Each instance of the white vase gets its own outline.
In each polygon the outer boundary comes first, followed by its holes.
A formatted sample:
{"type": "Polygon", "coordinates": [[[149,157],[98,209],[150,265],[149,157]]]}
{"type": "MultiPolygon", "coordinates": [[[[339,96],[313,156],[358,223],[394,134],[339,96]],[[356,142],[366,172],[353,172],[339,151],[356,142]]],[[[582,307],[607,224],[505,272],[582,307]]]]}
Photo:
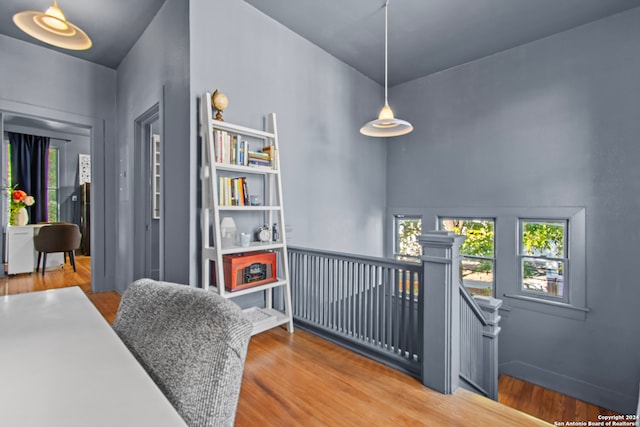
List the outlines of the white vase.
{"type": "Polygon", "coordinates": [[[237,230],[235,222],[232,217],[224,217],[221,222],[221,226],[220,228],[222,241],[221,243],[223,248],[230,248],[236,244],[237,234],[237,230]]]}
{"type": "Polygon", "coordinates": [[[28,213],[25,207],[20,207],[15,213],[14,218],[13,225],[22,226],[27,225],[29,218],[28,213]]]}

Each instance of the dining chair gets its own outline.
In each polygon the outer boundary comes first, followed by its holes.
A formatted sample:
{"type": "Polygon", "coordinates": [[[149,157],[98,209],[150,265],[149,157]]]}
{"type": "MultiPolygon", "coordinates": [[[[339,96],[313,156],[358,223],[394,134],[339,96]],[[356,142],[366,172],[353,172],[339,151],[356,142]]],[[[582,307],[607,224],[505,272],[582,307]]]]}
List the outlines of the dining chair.
{"type": "Polygon", "coordinates": [[[184,285],[147,279],[140,279],[129,286],[122,297],[113,327],[124,343],[153,379],[188,425],[194,427],[233,426],[239,397],[247,349],[253,327],[236,304],[214,293],[184,285]]]}
{"type": "Polygon", "coordinates": [[[75,250],[79,248],[81,239],[79,228],[76,224],[62,223],[50,223],[39,228],[38,232],[34,237],[34,247],[38,254],[36,272],[39,271],[41,258],[42,260],[42,275],[45,276],[47,253],[57,253],[62,252],[65,256],[65,263],[67,253],[69,256],[70,262],[75,273],[76,269],[75,260],[75,250]]]}

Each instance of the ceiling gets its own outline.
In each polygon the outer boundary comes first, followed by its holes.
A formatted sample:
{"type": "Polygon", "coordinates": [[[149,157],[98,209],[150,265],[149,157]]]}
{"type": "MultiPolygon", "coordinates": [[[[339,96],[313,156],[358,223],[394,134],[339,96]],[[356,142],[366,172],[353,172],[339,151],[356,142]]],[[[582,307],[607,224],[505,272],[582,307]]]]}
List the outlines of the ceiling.
{"type": "Polygon", "coordinates": [[[58,48],[41,42],[27,35],[17,28],[12,19],[15,13],[25,10],[33,10],[44,11],[53,4],[53,0],[0,0],[0,33],[35,44],[42,46],[115,69],[131,48],[166,0],[58,0],[58,5],[65,15],[66,19],[86,32],[93,41],[93,47],[86,51],[74,51],[58,48]]]}
{"type": "MultiPolygon", "coordinates": [[[[629,9],[640,6],[640,0],[389,0],[389,87],[462,64],[629,9]]],[[[352,67],[380,83],[384,84],[384,0],[244,0],[352,67]]]]}
{"type": "MultiPolygon", "coordinates": [[[[640,6],[640,0],[390,0],[389,17],[389,85],[391,86],[465,63],[629,9],[640,6]]],[[[245,1],[364,74],[382,84],[384,79],[384,0],[245,0],[245,1]]],[[[88,51],[70,51],[48,46],[53,49],[115,69],[166,0],[59,0],[58,4],[69,20],[87,32],[93,40],[94,46],[88,51]]],[[[0,0],[0,33],[39,45],[46,45],[23,33],[12,23],[12,16],[17,12],[28,9],[45,11],[54,0],[0,0]]]]}

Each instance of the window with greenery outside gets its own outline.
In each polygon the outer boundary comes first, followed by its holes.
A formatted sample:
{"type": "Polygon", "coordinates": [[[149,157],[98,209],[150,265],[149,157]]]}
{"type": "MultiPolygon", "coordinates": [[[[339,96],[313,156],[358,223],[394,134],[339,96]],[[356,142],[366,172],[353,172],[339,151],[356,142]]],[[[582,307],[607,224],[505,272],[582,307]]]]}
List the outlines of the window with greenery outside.
{"type": "MultiPolygon", "coordinates": [[[[402,261],[419,262],[422,254],[422,248],[417,238],[422,234],[422,221],[421,217],[413,217],[402,215],[396,215],[394,218],[394,235],[395,239],[394,246],[394,252],[395,258],[402,261]]],[[[398,269],[397,274],[398,291],[410,293],[417,298],[420,287],[417,273],[398,269]]]]}
{"type": "Polygon", "coordinates": [[[422,219],[419,217],[412,217],[401,215],[394,216],[395,226],[395,238],[394,253],[397,259],[415,261],[422,253],[422,248],[417,237],[421,235],[422,219]]]}
{"type": "Polygon", "coordinates": [[[495,221],[491,219],[457,218],[439,218],[439,229],[452,232],[467,237],[460,249],[461,258],[460,269],[460,276],[465,287],[470,293],[478,295],[493,296],[495,261],[495,221]]]}
{"type": "MultiPolygon", "coordinates": [[[[48,177],[47,186],[48,214],[47,221],[51,222],[55,222],[59,221],[59,212],[58,195],[59,191],[58,170],[58,148],[50,147],[48,154],[48,177]]],[[[11,155],[11,145],[7,143],[6,155],[7,175],[5,179],[9,187],[15,186],[11,178],[12,174],[11,155]]],[[[11,192],[7,191],[7,204],[11,209],[11,204],[9,198],[11,192]]],[[[9,212],[9,217],[12,217],[12,212],[9,212]]]]}
{"type": "Polygon", "coordinates": [[[568,259],[566,247],[567,220],[544,221],[520,220],[519,222],[521,287],[522,292],[535,293],[539,295],[564,299],[567,294],[565,275],[568,259]]]}
{"type": "Polygon", "coordinates": [[[59,221],[58,186],[58,148],[49,148],[48,165],[48,180],[47,184],[48,188],[47,190],[48,194],[48,221],[53,222],[59,221]]]}

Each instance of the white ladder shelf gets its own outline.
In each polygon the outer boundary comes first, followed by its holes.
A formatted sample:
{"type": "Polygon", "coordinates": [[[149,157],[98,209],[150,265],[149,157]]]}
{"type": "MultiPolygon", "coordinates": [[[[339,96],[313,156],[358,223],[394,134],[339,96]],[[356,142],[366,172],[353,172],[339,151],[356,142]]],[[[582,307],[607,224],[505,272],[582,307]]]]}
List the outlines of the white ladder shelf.
{"type": "Polygon", "coordinates": [[[201,192],[202,288],[216,292],[227,299],[258,292],[264,292],[264,307],[253,307],[243,310],[254,324],[253,335],[286,323],[289,334],[294,332],[285,228],[276,119],[275,112],[267,116],[266,132],[213,119],[210,93],[206,92],[201,98],[200,113],[200,129],[202,145],[201,156],[201,192]],[[224,257],[236,254],[249,254],[260,251],[275,252],[277,260],[277,276],[270,282],[231,291],[225,288],[224,257]],[[232,218],[237,217],[246,222],[256,221],[256,215],[262,220],[253,226],[278,224],[280,231],[276,240],[264,241],[252,241],[248,247],[238,243],[223,245],[221,229],[221,214],[232,218]],[[261,189],[263,202],[258,205],[238,203],[231,205],[221,203],[220,177],[233,177],[254,180],[250,184],[261,189]],[[219,137],[221,133],[235,136],[238,141],[246,137],[244,155],[239,154],[231,161],[222,157],[219,137]],[[249,147],[259,148],[271,146],[271,167],[249,166],[247,160],[249,147]],[[211,283],[211,263],[215,263],[215,285],[211,283]],[[274,297],[280,297],[279,308],[275,308],[274,297]]]}

